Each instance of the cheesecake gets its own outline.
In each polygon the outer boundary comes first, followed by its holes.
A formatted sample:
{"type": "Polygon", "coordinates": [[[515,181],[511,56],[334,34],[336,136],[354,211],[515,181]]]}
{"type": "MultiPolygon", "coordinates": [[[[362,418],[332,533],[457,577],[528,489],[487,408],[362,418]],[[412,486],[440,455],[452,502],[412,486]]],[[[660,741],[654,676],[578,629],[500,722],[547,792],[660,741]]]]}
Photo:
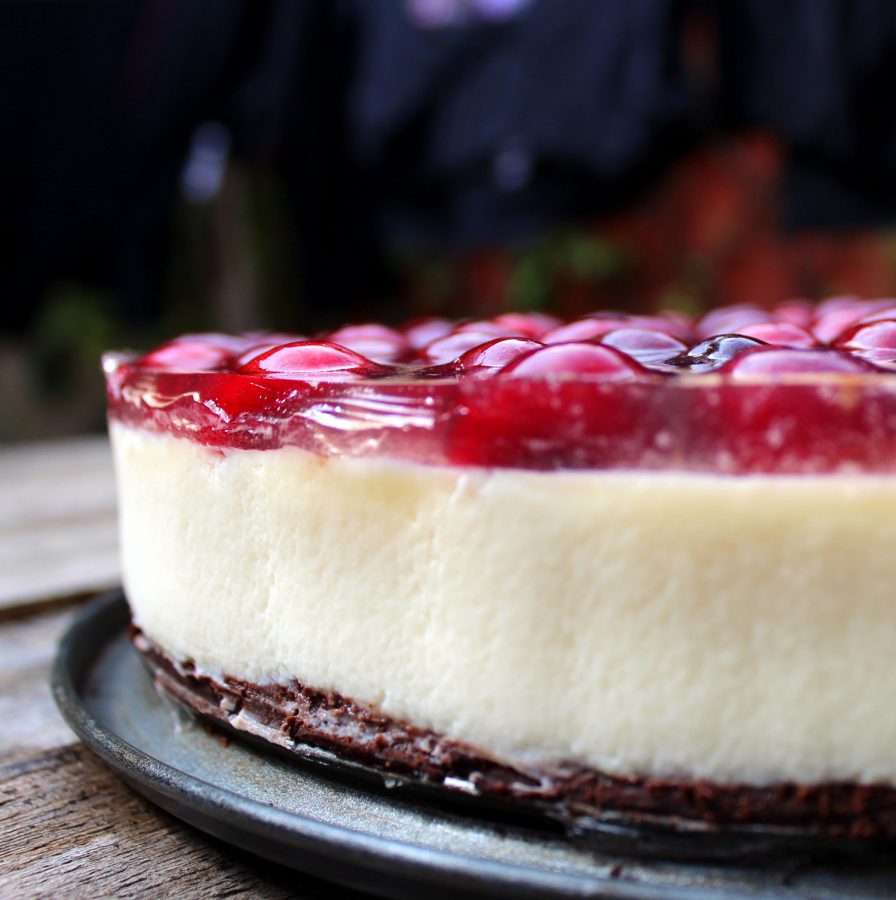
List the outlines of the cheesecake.
{"type": "Polygon", "coordinates": [[[732,306],[703,316],[596,314],[565,323],[538,313],[507,314],[483,321],[419,320],[398,328],[360,324],[313,336],[269,332],[185,335],[144,354],[110,353],[104,359],[119,495],[124,582],[135,640],[161,689],[201,715],[289,750],[314,747],[381,772],[451,792],[549,811],[569,823],[619,821],[669,824],[682,829],[771,828],[836,837],[896,839],[896,434],[896,302],[835,298],[817,306],[794,300],[771,310],[732,306]]]}

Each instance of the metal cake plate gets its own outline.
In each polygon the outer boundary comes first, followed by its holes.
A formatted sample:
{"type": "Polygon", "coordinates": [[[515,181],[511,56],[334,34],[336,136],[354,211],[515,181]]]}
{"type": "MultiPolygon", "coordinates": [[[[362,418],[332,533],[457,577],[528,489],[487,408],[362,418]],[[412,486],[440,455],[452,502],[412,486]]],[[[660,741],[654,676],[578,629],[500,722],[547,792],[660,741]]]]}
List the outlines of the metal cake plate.
{"type": "Polygon", "coordinates": [[[685,862],[620,854],[613,842],[590,836],[588,840],[547,828],[483,814],[417,794],[340,776],[337,765],[291,758],[241,741],[229,742],[200,725],[156,692],[153,681],[127,637],[128,611],[123,594],[117,590],[82,610],[60,642],[53,674],[53,692],[62,714],[81,739],[139,793],[193,826],[265,858],[344,885],[391,897],[448,896],[683,898],[687,900],[744,897],[890,897],[896,895],[896,850],[859,857],[777,854],[744,862],[685,862]]]}

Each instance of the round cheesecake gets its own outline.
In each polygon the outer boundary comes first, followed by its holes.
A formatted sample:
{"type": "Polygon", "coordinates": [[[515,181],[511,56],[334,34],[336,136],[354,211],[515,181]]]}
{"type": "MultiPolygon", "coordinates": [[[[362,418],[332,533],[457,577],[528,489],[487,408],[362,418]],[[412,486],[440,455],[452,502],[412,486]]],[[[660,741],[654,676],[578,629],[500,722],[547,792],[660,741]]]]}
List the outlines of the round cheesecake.
{"type": "Polygon", "coordinates": [[[756,826],[867,838],[896,838],[896,597],[896,302],[837,299],[815,308],[795,301],[770,311],[738,306],[704,316],[599,314],[564,323],[540,314],[511,314],[480,322],[418,321],[401,328],[351,326],[312,338],[274,333],[185,335],[143,356],[110,353],[104,362],[119,489],[124,576],[136,640],[162,689],[201,714],[290,749],[314,746],[380,770],[459,792],[548,808],[568,821],[672,821],[685,828],[756,826]]]}

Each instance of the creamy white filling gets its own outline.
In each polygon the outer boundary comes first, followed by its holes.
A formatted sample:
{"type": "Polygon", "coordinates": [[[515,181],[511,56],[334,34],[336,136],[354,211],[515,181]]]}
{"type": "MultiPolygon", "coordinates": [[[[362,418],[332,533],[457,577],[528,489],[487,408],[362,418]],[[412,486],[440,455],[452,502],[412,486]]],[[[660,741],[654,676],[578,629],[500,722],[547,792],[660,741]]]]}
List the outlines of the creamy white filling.
{"type": "Polygon", "coordinates": [[[723,477],[680,473],[544,472],[439,468],[379,460],[324,459],[293,448],[265,451],[212,449],[178,438],[112,425],[119,484],[125,585],[137,624],[175,657],[190,657],[205,671],[265,682],[294,679],[374,705],[389,715],[446,733],[519,765],[571,759],[609,771],[751,783],[839,779],[896,783],[896,477],[723,477]]]}

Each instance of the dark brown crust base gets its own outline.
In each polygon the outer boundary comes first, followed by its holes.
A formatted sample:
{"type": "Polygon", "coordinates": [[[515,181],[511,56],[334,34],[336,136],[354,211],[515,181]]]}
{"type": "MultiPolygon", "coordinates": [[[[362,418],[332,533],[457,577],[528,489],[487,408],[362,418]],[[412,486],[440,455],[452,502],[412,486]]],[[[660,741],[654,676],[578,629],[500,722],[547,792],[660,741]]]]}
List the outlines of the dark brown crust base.
{"type": "Polygon", "coordinates": [[[571,763],[548,769],[522,771],[491,760],[468,745],[390,718],[333,692],[315,690],[297,682],[287,685],[260,685],[228,677],[221,682],[196,672],[192,662],[177,663],[135,627],[132,640],[144,656],[159,687],[195,712],[293,751],[304,744],[330,751],[340,758],[373,767],[386,777],[397,776],[491,800],[509,800],[546,811],[570,824],[619,814],[630,822],[672,821],[689,830],[702,827],[758,826],[832,838],[846,837],[873,840],[896,838],[896,789],[886,786],[831,783],[804,785],[785,783],[764,787],[641,777],[617,777],[571,763]]]}

